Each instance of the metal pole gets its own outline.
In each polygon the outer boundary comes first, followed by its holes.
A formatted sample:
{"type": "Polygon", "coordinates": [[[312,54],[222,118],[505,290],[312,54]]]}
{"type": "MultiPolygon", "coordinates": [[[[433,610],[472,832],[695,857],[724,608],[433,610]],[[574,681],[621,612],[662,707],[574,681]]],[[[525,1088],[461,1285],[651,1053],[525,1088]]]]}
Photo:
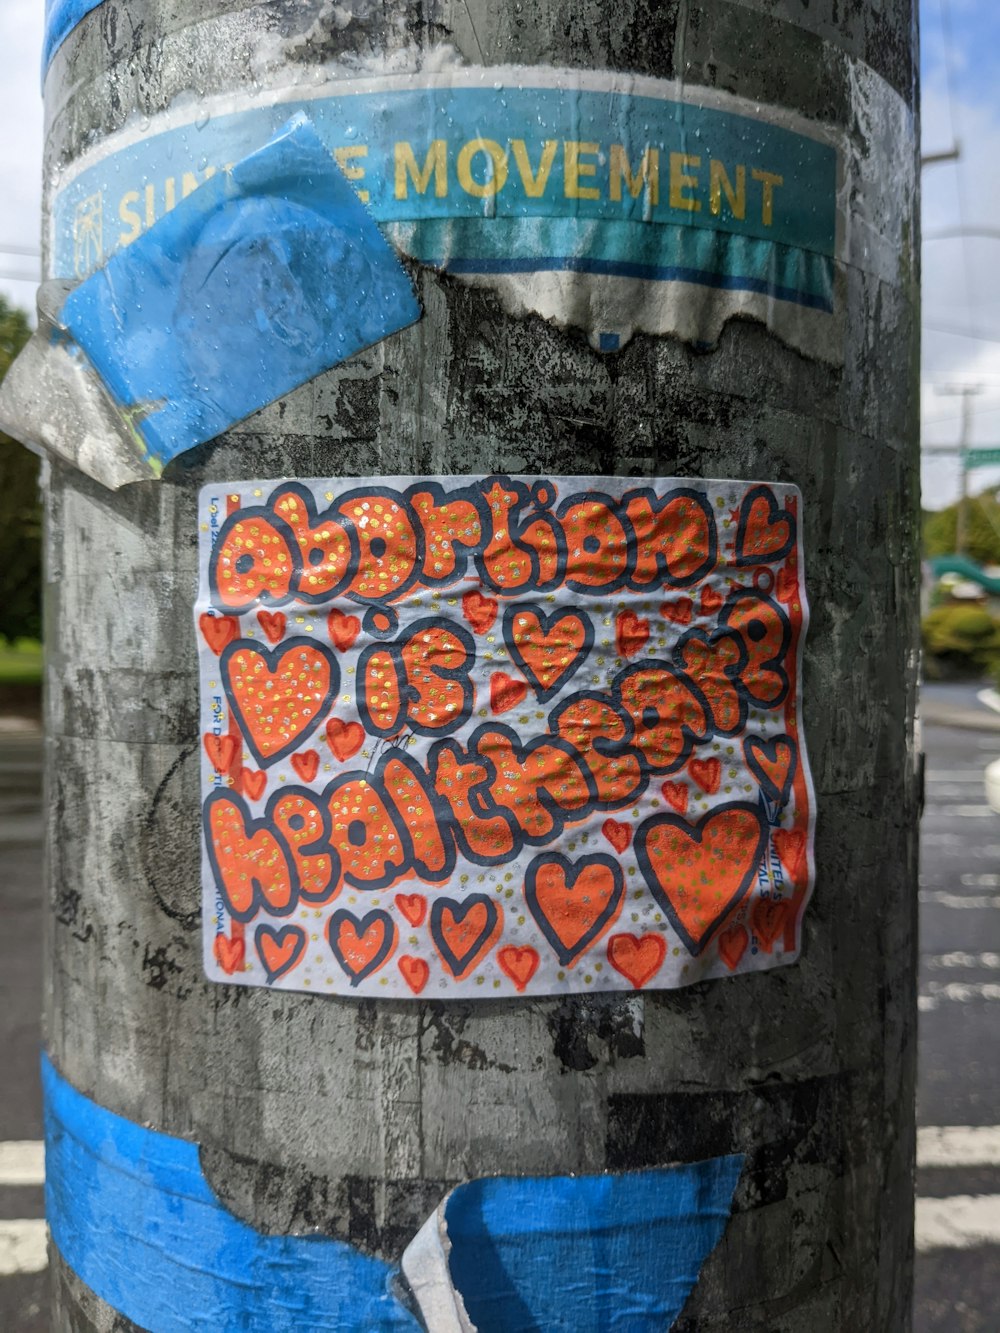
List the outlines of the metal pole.
{"type": "MultiPolygon", "coordinates": [[[[424,317],[173,463],[162,478],[110,492],[64,462],[53,462],[47,492],[48,1050],[68,1115],[85,1104],[180,1144],[161,1188],[179,1190],[179,1169],[205,1209],[220,1205],[233,1220],[231,1248],[317,1232],[390,1269],[453,1185],[490,1177],[600,1176],[743,1155],[723,1240],[695,1271],[677,1330],[906,1329],[911,1304],[917,787],[912,727],[916,688],[918,492],[917,291],[915,7],[907,0],[844,7],[724,4],[488,4],[480,0],[342,8],[325,3],[105,0],[83,16],[56,52],[46,78],[48,274],[65,278],[164,213],[168,179],[180,199],[184,172],[204,175],[223,93],[252,110],[280,83],[307,99],[350,77],[390,88],[401,70],[483,68],[479,85],[504,105],[531,94],[532,80],[494,76],[500,64],[599,90],[617,72],[668,87],[686,114],[742,115],[792,143],[785,166],[748,170],[684,124],[659,157],[658,195],[672,208],[684,262],[637,287],[634,334],[601,327],[599,289],[568,262],[531,289],[409,260],[424,317]],[[817,794],[816,887],[797,964],[668,991],[466,1001],[342,999],[206,982],[201,948],[199,782],[202,751],[193,629],[198,486],[247,479],[497,474],[533,476],[732,478],[800,487],[811,625],[804,665],[804,718],[817,794]],[[684,276],[719,259],[716,220],[757,240],[782,221],[798,161],[818,152],[849,211],[798,252],[775,246],[738,294],[723,272],[699,285],[684,276]],[[168,108],[191,118],[191,158],[144,172],[140,148],[168,108]],[[107,186],[64,208],[68,189],[107,152],[107,186]],[[788,295],[807,271],[817,282],[808,300],[788,295]]],[[[124,1259],[102,1298],[52,1249],[56,1328],[108,1330],[134,1326],[120,1311],[178,1235],[95,1233],[87,1201],[67,1189],[61,1216],[90,1255],[119,1244],[124,1259]]],[[[585,120],[545,131],[560,178],[560,227],[590,206],[592,188],[652,201],[653,160],[636,151],[608,187],[609,157],[585,120]]],[[[163,1327],[225,1327],[255,1273],[248,1269],[217,1310],[194,1309],[183,1285],[148,1296],[171,1307],[163,1327]]],[[[245,1328],[382,1327],[376,1322],[321,1323],[275,1305],[245,1328]]],[[[622,1327],[628,1294],[618,1292],[587,1326],[622,1327]]],[[[403,183],[439,188],[426,144],[403,183]]],[[[531,1311],[508,1304],[506,1330],[531,1326],[531,1311]]],[[[514,148],[505,140],[492,159],[512,170],[514,148]]],[[[525,170],[540,186],[540,147],[525,170]]],[[[795,225],[813,226],[810,200],[795,225]]]]}

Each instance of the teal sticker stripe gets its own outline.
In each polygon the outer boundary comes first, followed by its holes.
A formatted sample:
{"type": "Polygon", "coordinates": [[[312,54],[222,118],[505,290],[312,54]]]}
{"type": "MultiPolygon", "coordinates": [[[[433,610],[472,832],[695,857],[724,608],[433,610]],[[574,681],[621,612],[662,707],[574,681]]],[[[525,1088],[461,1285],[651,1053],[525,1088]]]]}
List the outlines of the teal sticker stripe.
{"type": "Polygon", "coordinates": [[[379,224],[407,228],[415,257],[456,272],[530,272],[545,269],[613,273],[760,291],[822,309],[830,308],[837,229],[837,152],[830,144],[765,120],[676,100],[609,89],[519,86],[497,81],[475,86],[433,86],[351,90],[210,115],[127,144],[74,177],[56,196],[54,208],[54,276],[83,276],[139,236],[189,192],[264,142],[293,111],[304,110],[379,224]]]}

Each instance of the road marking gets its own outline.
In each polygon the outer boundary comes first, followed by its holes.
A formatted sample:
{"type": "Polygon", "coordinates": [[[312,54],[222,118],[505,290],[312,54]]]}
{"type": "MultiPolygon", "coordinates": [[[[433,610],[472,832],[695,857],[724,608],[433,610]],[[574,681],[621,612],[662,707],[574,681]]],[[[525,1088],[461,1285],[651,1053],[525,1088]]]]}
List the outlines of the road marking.
{"type": "Polygon", "coordinates": [[[1000,954],[989,952],[974,954],[962,952],[952,952],[946,954],[930,956],[923,960],[926,966],[933,969],[944,968],[960,968],[992,970],[1000,969],[1000,954]]]}
{"type": "Polygon", "coordinates": [[[974,770],[945,770],[925,773],[927,783],[946,782],[980,783],[984,780],[982,769],[974,770]]]}
{"type": "Polygon", "coordinates": [[[0,1186],[32,1186],[44,1184],[45,1177],[44,1158],[44,1143],[40,1141],[0,1141],[0,1186]]]}
{"type": "Polygon", "coordinates": [[[960,1003],[970,1003],[978,1000],[993,1001],[1000,1000],[1000,985],[993,983],[946,983],[930,982],[923,993],[918,996],[918,1010],[923,1011],[932,1011],[938,1008],[942,1000],[960,1003]]]}
{"type": "Polygon", "coordinates": [[[917,1167],[1000,1166],[1000,1126],[930,1126],[917,1128],[917,1167]]]}
{"type": "Polygon", "coordinates": [[[939,1248],[970,1248],[983,1245],[1000,1243],[1000,1196],[993,1195],[977,1196],[962,1195],[948,1198],[920,1198],[915,1201],[915,1240],[917,1250],[921,1252],[939,1248]]]}
{"type": "Polygon", "coordinates": [[[953,814],[962,817],[995,817],[996,813],[990,805],[959,805],[944,807],[944,811],[950,815],[953,814]]]}
{"type": "Polygon", "coordinates": [[[44,1219],[22,1219],[18,1220],[0,1220],[0,1277],[12,1276],[18,1274],[42,1272],[47,1266],[47,1227],[44,1219]]]}
{"type": "Polygon", "coordinates": [[[1000,908],[1000,895],[966,895],[954,894],[943,891],[931,891],[925,890],[920,892],[918,896],[921,903],[933,904],[955,909],[977,909],[1000,908]]]}
{"type": "Polygon", "coordinates": [[[980,873],[978,874],[968,873],[960,875],[960,882],[963,886],[976,887],[1000,887],[1000,874],[994,873],[980,873]]]}

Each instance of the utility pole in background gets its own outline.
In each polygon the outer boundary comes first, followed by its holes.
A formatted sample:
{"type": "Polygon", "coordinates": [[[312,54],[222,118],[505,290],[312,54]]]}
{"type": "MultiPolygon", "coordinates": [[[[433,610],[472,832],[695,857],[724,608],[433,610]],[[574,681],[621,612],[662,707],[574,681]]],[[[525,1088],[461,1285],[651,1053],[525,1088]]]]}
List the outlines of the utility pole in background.
{"type": "Polygon", "coordinates": [[[968,513],[968,491],[969,449],[971,429],[971,399],[983,391],[982,384],[957,384],[939,385],[936,391],[943,396],[960,396],[962,400],[960,435],[957,449],[959,468],[959,493],[956,535],[956,554],[960,556],[965,554],[968,513]]]}
{"type": "MultiPolygon", "coordinates": [[[[533,83],[494,75],[495,66],[526,67],[538,85],[609,87],[611,74],[665,81],[684,107],[758,119],[779,143],[818,145],[847,210],[798,252],[777,246],[737,296],[724,271],[712,275],[714,222],[726,216],[736,234],[782,221],[797,158],[754,171],[693,135],[640,166],[641,142],[607,197],[647,194],[655,159],[680,259],[648,280],[634,331],[590,325],[581,263],[541,276],[535,305],[481,269],[477,281],[409,260],[424,317],[176,461],[160,479],[110,491],[57,458],[47,488],[48,1055],[61,1080],[125,1123],[192,1145],[183,1169],[203,1179],[248,1236],[333,1235],[372,1262],[393,1266],[452,1186],[482,1177],[622,1173],[739,1154],[745,1159],[722,1241],[702,1265],[677,1330],[905,1330],[911,1289],[917,784],[912,724],[916,693],[918,499],[916,5],[908,0],[825,8],[723,1],[503,4],[453,0],[344,9],[324,3],[105,0],[84,14],[56,51],[46,77],[46,218],[57,218],[46,272],[66,278],[162,212],[165,180],[204,170],[224,95],[252,110],[280,83],[316,99],[350,76],[390,88],[399,70],[483,68],[480,84],[506,106],[533,83]],[[201,942],[198,683],[193,629],[198,487],[252,479],[493,474],[540,476],[726,478],[799,486],[811,620],[803,666],[803,719],[816,789],[815,888],[797,964],[672,991],[475,1001],[363,1000],[221,986],[204,980],[201,942]],[[180,118],[194,97],[193,159],[143,168],[141,146],[170,106],[180,118]],[[60,197],[107,153],[109,186],[60,214],[60,197]],[[804,272],[820,275],[809,299],[789,296],[804,272]]],[[[597,129],[546,129],[562,165],[561,220],[590,205],[608,158],[597,129]]],[[[53,1249],[57,1328],[128,1329],[112,1285],[97,1295],[53,1249]]],[[[124,1282],[140,1288],[146,1260],[178,1238],[106,1232],[90,1248],[122,1246],[124,1282]]],[[[168,1293],[177,1326],[226,1327],[225,1311],[191,1311],[182,1288],[168,1293]]],[[[430,198],[440,179],[425,145],[408,177],[430,198]]],[[[494,174],[513,169],[483,123],[462,128],[493,156],[494,174]]],[[[640,255],[591,256],[591,273],[628,274],[640,255]]],[[[86,1234],[87,1202],[66,1189],[63,1218],[86,1234]]],[[[540,149],[532,149],[530,180],[541,185],[540,149]]],[[[797,220],[805,235],[816,219],[807,202],[797,220]]]]}

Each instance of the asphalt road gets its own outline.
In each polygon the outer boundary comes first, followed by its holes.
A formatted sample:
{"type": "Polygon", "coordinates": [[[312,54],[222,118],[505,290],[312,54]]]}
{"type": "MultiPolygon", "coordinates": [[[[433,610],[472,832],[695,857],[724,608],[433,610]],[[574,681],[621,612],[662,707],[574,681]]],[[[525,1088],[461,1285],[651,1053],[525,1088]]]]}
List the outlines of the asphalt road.
{"type": "MultiPolygon", "coordinates": [[[[1000,818],[985,807],[981,769],[1000,752],[1000,733],[930,724],[923,729],[927,763],[927,800],[922,839],[918,1125],[925,1128],[923,1157],[938,1142],[937,1159],[951,1162],[918,1170],[918,1245],[914,1333],[997,1333],[1000,1328],[1000,1127],[1000,1044],[1000,818]],[[939,1126],[955,1132],[939,1144],[934,1132],[939,1126]],[[955,1155],[973,1159],[974,1165],[953,1164],[955,1155]]],[[[5,1183],[19,1174],[4,1168],[4,1145],[42,1138],[38,1066],[41,994],[41,740],[36,734],[0,719],[0,1028],[4,1076],[0,1098],[0,1331],[42,1333],[47,1327],[46,1273],[10,1270],[18,1268],[17,1223],[43,1217],[41,1186],[5,1183]]],[[[972,691],[930,690],[934,701],[967,712],[977,706],[972,691]]]]}

